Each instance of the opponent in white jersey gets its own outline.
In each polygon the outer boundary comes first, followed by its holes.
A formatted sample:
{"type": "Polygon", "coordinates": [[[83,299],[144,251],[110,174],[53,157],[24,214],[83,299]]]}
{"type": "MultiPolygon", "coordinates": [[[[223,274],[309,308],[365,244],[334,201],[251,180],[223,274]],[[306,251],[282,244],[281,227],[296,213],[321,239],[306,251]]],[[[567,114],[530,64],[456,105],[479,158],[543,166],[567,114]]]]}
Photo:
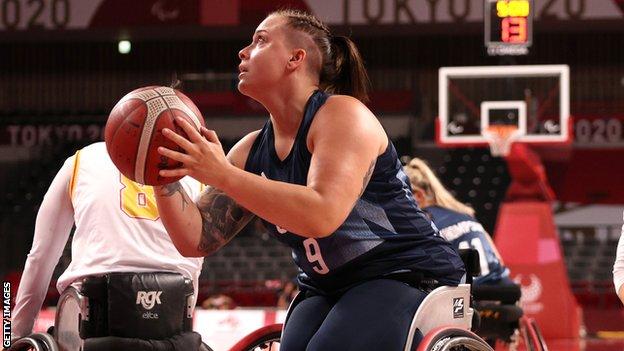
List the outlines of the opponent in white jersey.
{"type": "MultiPolygon", "coordinates": [[[[12,323],[14,336],[21,337],[30,334],[46,293],[54,269],[61,255],[74,223],[76,227],[72,242],[72,262],[58,280],[57,286],[60,293],[71,284],[77,284],[83,277],[113,272],[136,272],[163,271],[176,272],[193,280],[196,298],[198,280],[204,258],[187,258],[178,253],[161,222],[154,197],[153,188],[135,183],[121,175],[110,159],[103,141],[86,147],[67,159],[50,186],[39,209],[36,221],[33,245],[27,259],[17,295],[14,317],[12,323]]],[[[187,176],[181,182],[188,193],[194,198],[202,191],[202,184],[187,176]]]]}
{"type": "MultiPolygon", "coordinates": [[[[622,232],[619,241],[616,253],[616,259],[614,263],[613,271],[614,281],[615,290],[624,305],[624,224],[622,227],[622,232]]],[[[624,218],[624,212],[623,214],[623,220],[624,218]]]]}

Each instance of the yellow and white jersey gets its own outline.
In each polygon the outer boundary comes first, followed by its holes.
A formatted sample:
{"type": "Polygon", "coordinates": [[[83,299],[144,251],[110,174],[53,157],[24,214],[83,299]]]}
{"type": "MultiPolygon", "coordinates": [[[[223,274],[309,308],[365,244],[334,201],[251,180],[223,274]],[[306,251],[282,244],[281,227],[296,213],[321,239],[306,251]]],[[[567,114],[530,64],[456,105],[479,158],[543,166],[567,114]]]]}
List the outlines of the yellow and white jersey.
{"type": "MultiPolygon", "coordinates": [[[[160,271],[177,272],[193,280],[196,300],[198,280],[204,258],[187,258],[180,255],[170,239],[159,217],[152,187],[139,185],[122,176],[110,159],[104,143],[100,142],[88,146],[66,160],[48,188],[37,215],[32,247],[27,258],[17,294],[12,323],[14,336],[18,337],[30,334],[48,288],[49,283],[74,224],[76,228],[72,243],[72,259],[70,265],[57,281],[57,287],[60,293],[71,284],[77,284],[83,277],[111,272],[133,272],[160,271]]],[[[181,184],[192,199],[196,199],[203,189],[200,183],[189,177],[181,179],[181,184]]]]}
{"type": "MultiPolygon", "coordinates": [[[[203,258],[187,258],[178,253],[161,222],[155,201],[153,188],[136,183],[123,176],[112,162],[106,150],[105,143],[94,143],[77,152],[69,162],[74,162],[68,189],[74,211],[75,231],[72,243],[72,257],[71,264],[58,280],[57,289],[62,292],[69,284],[85,276],[110,272],[130,272],[163,271],[178,272],[193,280],[196,291],[203,258]]],[[[180,181],[188,195],[194,200],[200,193],[203,186],[191,177],[186,177],[180,181]]]]}

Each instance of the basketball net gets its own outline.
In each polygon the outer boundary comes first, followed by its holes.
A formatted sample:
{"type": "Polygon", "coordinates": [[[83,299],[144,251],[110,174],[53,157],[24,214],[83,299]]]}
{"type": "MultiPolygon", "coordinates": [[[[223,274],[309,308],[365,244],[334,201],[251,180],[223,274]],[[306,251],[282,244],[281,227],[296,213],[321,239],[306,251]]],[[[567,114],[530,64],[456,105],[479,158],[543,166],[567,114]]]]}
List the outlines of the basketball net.
{"type": "Polygon", "coordinates": [[[483,131],[483,135],[489,144],[492,156],[499,157],[508,156],[512,145],[522,134],[519,130],[518,126],[514,125],[489,125],[485,131],[483,131]]]}

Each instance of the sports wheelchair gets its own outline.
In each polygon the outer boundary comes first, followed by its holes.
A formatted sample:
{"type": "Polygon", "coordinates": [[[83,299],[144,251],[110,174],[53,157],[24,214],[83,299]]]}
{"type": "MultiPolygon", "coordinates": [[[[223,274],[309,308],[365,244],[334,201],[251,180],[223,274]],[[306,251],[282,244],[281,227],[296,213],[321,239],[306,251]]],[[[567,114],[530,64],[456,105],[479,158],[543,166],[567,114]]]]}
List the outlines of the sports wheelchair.
{"type": "MultiPolygon", "coordinates": [[[[500,287],[490,286],[483,288],[475,287],[471,288],[472,277],[480,275],[478,251],[470,249],[462,249],[460,254],[466,266],[469,284],[461,284],[455,287],[441,286],[430,292],[418,308],[413,318],[405,345],[405,351],[483,351],[508,350],[547,351],[546,345],[534,320],[530,319],[523,315],[521,308],[517,306],[520,296],[520,290],[517,285],[500,287]],[[417,348],[413,346],[414,338],[418,331],[424,336],[417,348]]],[[[229,349],[229,351],[278,351],[283,325],[279,323],[265,326],[249,334],[229,349]]],[[[294,306],[303,299],[301,293],[292,302],[286,317],[287,321],[294,306]]]]}
{"type": "Polygon", "coordinates": [[[535,320],[524,315],[522,310],[518,305],[521,294],[520,287],[515,285],[482,285],[473,287],[473,303],[480,316],[480,323],[472,329],[498,350],[513,350],[546,351],[547,347],[535,320]]]}
{"type": "MultiPolygon", "coordinates": [[[[413,318],[405,345],[405,351],[415,350],[412,346],[415,335],[419,332],[424,336],[416,351],[493,351],[493,345],[498,350],[508,348],[509,350],[524,349],[530,351],[546,351],[547,349],[535,322],[522,315],[522,311],[516,304],[520,296],[518,288],[502,292],[493,288],[471,288],[470,284],[461,284],[455,287],[444,286],[436,288],[424,299],[413,318]]],[[[70,287],[61,295],[57,308],[54,331],[50,333],[38,333],[16,340],[8,350],[62,351],[89,350],[96,338],[89,338],[95,325],[94,317],[101,314],[97,312],[98,289],[77,289],[70,287]]],[[[261,328],[249,334],[232,347],[229,351],[277,351],[282,331],[282,324],[272,324],[261,328]]],[[[471,277],[479,275],[479,262],[477,250],[462,250],[461,255],[466,265],[470,283],[471,277]]],[[[182,331],[190,331],[190,303],[187,303],[182,312],[182,331]]],[[[292,309],[303,297],[300,293],[291,304],[286,321],[292,309]]],[[[198,350],[205,351],[213,351],[202,342],[198,350]]],[[[129,339],[138,343],[146,340],[138,339],[129,339]]],[[[140,350],[142,345],[137,344],[133,349],[140,350]]]]}
{"type": "Polygon", "coordinates": [[[47,333],[37,333],[15,340],[7,350],[62,351],[139,350],[189,350],[212,351],[209,347],[201,342],[201,335],[192,332],[192,315],[193,285],[191,281],[176,273],[164,272],[149,272],[145,273],[111,273],[101,276],[91,276],[82,280],[80,288],[71,286],[62,293],[58,301],[54,327],[49,329],[47,333]]]}

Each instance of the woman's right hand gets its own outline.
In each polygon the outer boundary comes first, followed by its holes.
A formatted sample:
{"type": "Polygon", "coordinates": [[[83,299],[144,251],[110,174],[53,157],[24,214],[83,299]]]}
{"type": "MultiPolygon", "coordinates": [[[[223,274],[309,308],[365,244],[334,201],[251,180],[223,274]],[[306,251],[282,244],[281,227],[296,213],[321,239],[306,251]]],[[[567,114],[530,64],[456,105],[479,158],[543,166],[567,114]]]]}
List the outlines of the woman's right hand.
{"type": "Polygon", "coordinates": [[[184,119],[177,117],[176,122],[184,131],[187,135],[188,139],[167,128],[163,129],[163,134],[186,152],[180,152],[162,147],[158,147],[158,152],[162,155],[182,163],[182,167],[177,169],[161,170],[160,175],[164,177],[169,177],[190,176],[207,185],[210,185],[216,188],[222,188],[234,166],[227,160],[221,144],[216,133],[203,127],[199,131],[184,119]]]}

